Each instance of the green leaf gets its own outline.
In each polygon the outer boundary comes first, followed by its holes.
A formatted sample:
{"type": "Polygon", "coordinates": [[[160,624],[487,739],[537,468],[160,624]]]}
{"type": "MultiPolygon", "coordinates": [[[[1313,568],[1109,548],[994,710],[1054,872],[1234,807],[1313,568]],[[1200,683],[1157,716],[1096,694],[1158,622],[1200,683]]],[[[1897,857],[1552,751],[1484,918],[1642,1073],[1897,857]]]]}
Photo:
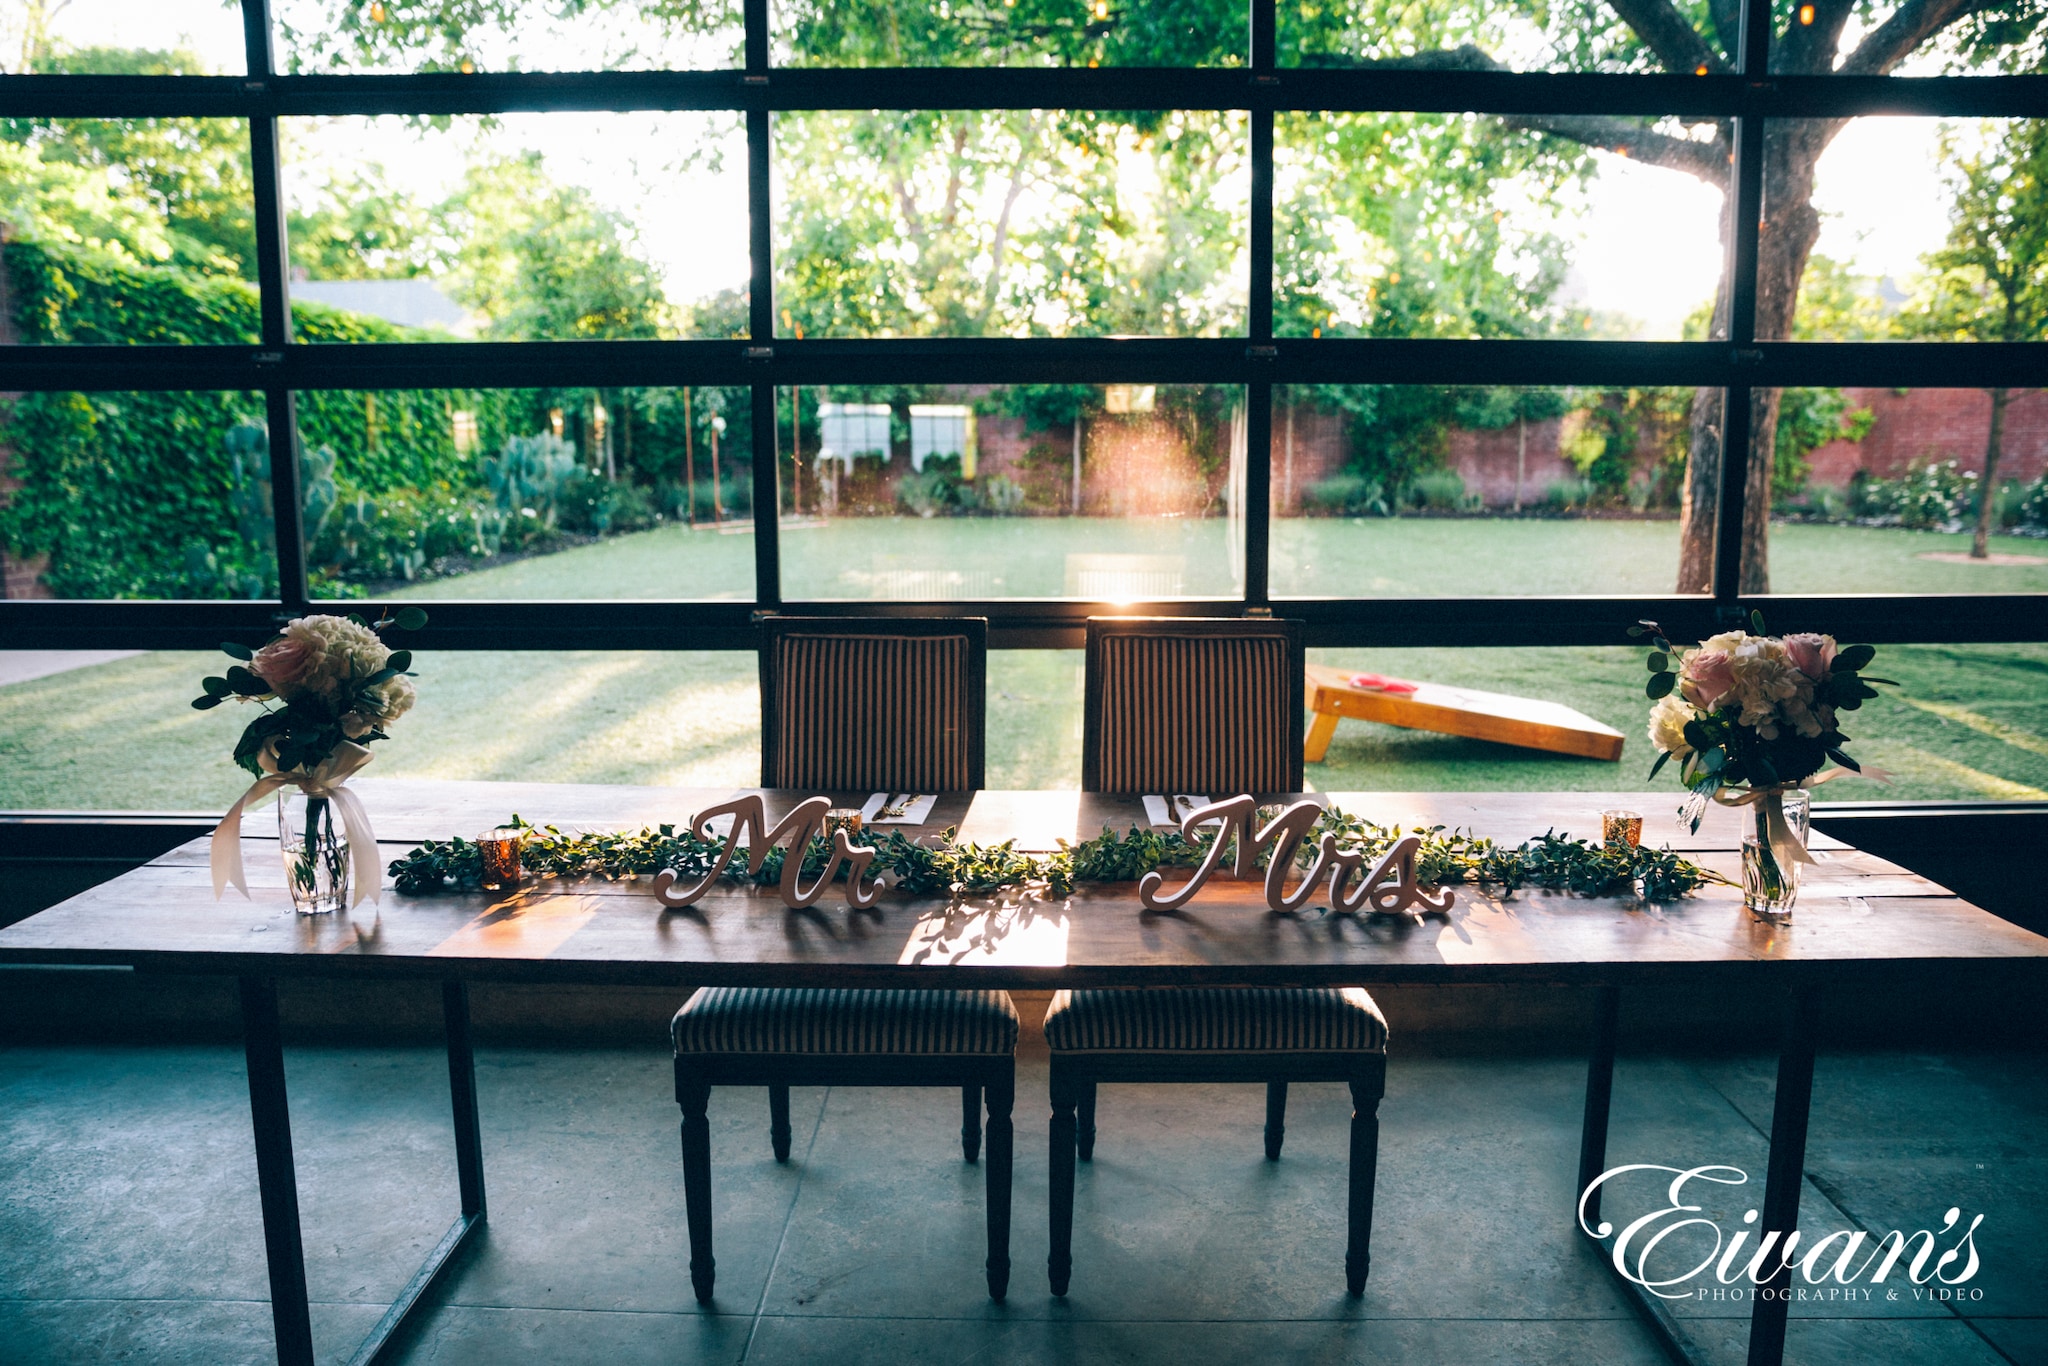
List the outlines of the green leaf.
{"type": "Polygon", "coordinates": [[[1669,751],[1662,751],[1653,765],[1647,776],[1646,780],[1654,780],[1658,774],[1666,765],[1672,756],[1669,751]]]}
{"type": "Polygon", "coordinates": [[[1835,747],[1829,747],[1825,751],[1829,758],[1841,766],[1855,772],[1861,772],[1860,765],[1844,751],[1835,747]]]}
{"type": "Polygon", "coordinates": [[[221,651],[228,656],[245,662],[253,658],[253,652],[250,647],[236,642],[223,642],[220,646],[221,651]]]}
{"type": "Polygon", "coordinates": [[[204,711],[222,705],[223,698],[217,695],[207,695],[192,700],[191,705],[193,709],[204,711]]]}
{"type": "Polygon", "coordinates": [[[209,676],[202,679],[202,688],[204,693],[210,697],[221,698],[233,691],[225,677],[209,676]]]}
{"type": "Polygon", "coordinates": [[[1831,666],[1833,672],[1844,673],[1853,673],[1859,671],[1873,660],[1876,652],[1874,647],[1866,644],[1858,644],[1845,647],[1839,651],[1831,666]]]}
{"type": "MultiPolygon", "coordinates": [[[[1871,684],[1893,686],[1903,686],[1896,680],[1866,675],[1859,675],[1859,681],[1867,685],[1871,684]]],[[[1869,695],[1875,696],[1874,692],[1869,695]]]]}
{"type": "Polygon", "coordinates": [[[1646,696],[1653,700],[1660,699],[1671,693],[1676,683],[1676,675],[1670,672],[1662,672],[1651,675],[1645,689],[1646,696]]]}
{"type": "Polygon", "coordinates": [[[401,673],[410,669],[412,662],[412,653],[408,650],[399,650],[392,653],[387,662],[387,666],[390,670],[401,673]]]}
{"type": "Polygon", "coordinates": [[[1627,628],[1626,633],[1631,639],[1638,639],[1649,633],[1645,624],[1640,623],[1627,628]]]}
{"type": "Polygon", "coordinates": [[[1753,610],[1750,614],[1751,633],[1757,636],[1764,636],[1768,634],[1765,624],[1763,615],[1760,610],[1753,610]]]}
{"type": "Polygon", "coordinates": [[[395,624],[400,630],[415,631],[421,629],[428,623],[428,613],[418,606],[407,606],[399,610],[395,618],[395,624]]]}
{"type": "Polygon", "coordinates": [[[229,668],[224,680],[232,691],[243,696],[262,696],[271,692],[270,685],[252,672],[237,665],[229,668]]]}
{"type": "Polygon", "coordinates": [[[1646,664],[1651,673],[1670,671],[1670,661],[1668,655],[1662,652],[1653,652],[1647,657],[1646,664]]]}
{"type": "Polygon", "coordinates": [[[352,612],[347,615],[347,620],[366,629],[370,629],[370,623],[360,613],[352,612]]]}

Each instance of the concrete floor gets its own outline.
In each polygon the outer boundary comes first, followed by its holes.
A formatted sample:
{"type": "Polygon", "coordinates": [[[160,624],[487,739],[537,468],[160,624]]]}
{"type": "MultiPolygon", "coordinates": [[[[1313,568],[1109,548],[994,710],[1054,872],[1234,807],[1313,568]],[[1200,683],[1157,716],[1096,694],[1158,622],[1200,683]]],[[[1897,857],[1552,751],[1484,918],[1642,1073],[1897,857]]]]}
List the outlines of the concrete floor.
{"type": "MultiPolygon", "coordinates": [[[[408,1362],[987,1362],[1656,1362],[1663,1358],[1570,1222],[1583,1065],[1573,1060],[1394,1059],[1383,1125],[1372,1279],[1361,1302],[1341,1294],[1343,1143],[1349,1104],[1341,1087],[1295,1087],[1284,1160],[1260,1159],[1261,1093],[1253,1087],[1103,1087],[1097,1160],[1079,1177],[1073,1293],[1062,1303],[1045,1293],[1045,1066],[1027,1059],[1019,1083],[1014,1287],[1005,1307],[983,1294],[981,1173],[959,1162],[955,1092],[844,1089],[795,1093],[795,1160],[772,1162],[761,1092],[715,1092],[712,1110],[720,1293],[708,1313],[691,1300],[671,1076],[660,1052],[487,1049],[478,1058],[491,1212],[488,1234],[407,1348],[408,1362]]],[[[0,1361],[262,1363],[272,1350],[242,1059],[232,1047],[0,1049],[0,1361]]],[[[1809,1229],[1937,1227],[1949,1205],[1980,1213],[1981,1300],[1955,1308],[1921,1302],[1795,1307],[1789,1359],[1808,1363],[2048,1362],[2048,1060],[2036,1052],[1822,1057],[1802,1218],[1809,1229]]],[[[444,1060],[428,1049],[298,1048],[288,1054],[314,1327],[323,1360],[345,1360],[454,1213],[444,1060]]],[[[1767,1057],[1694,1061],[1654,1057],[1621,1061],[1611,1160],[1741,1166],[1753,1181],[1722,1217],[1730,1230],[1761,1194],[1773,1067],[1767,1057]]],[[[1680,1307],[1719,1360],[1739,1361],[1747,1307],[1680,1307]]]]}

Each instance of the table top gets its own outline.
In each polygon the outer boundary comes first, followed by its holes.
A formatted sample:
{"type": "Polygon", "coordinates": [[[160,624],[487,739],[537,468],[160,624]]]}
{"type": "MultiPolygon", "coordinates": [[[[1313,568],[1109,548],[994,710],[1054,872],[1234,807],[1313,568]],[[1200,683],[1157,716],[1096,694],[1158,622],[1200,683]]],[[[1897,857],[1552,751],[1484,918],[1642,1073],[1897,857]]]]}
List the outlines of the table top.
{"type": "MultiPolygon", "coordinates": [[[[1967,903],[1935,883],[1820,834],[1791,925],[1755,923],[1732,887],[1713,886],[1666,906],[1524,889],[1512,896],[1463,884],[1447,917],[1271,913],[1258,884],[1219,876],[1180,912],[1144,912],[1131,885],[1085,885],[1063,900],[1012,892],[954,902],[887,892],[873,909],[849,910],[835,891],[804,911],[785,908],[772,889],[720,885],[688,909],[662,908],[645,880],[532,880],[512,893],[401,897],[387,886],[381,903],[320,917],[297,916],[289,904],[268,809],[244,821],[244,853],[254,897],[215,899],[202,840],[0,931],[0,961],[126,964],[149,970],[253,975],[459,977],[475,980],[684,985],[939,986],[1011,987],[1530,982],[1638,982],[1764,973],[1838,980],[2013,973],[2040,984],[2048,941],[1967,903]]],[[[489,829],[516,811],[533,823],[595,829],[686,822],[695,811],[734,795],[733,789],[367,780],[354,784],[372,813],[386,863],[420,840],[489,829]]],[[[1671,846],[1724,875],[1738,874],[1741,813],[1713,808],[1695,835],[1676,822],[1676,793],[1308,793],[1383,824],[1460,827],[1513,844],[1546,831],[1596,836],[1599,811],[1621,805],[1644,811],[1646,843],[1671,846]]],[[[988,792],[944,794],[922,833],[958,826],[964,839],[1039,849],[1145,821],[1139,799],[1073,792],[988,792]]],[[[771,820],[810,792],[765,793],[771,820]]],[[[848,805],[867,794],[824,793],[848,805]]]]}

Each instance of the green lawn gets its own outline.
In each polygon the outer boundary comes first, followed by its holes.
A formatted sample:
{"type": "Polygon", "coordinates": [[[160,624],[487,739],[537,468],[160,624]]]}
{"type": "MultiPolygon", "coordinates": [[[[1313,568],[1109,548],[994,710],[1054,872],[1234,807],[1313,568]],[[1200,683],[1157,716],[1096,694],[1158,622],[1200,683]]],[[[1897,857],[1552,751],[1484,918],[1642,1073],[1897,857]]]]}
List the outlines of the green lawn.
{"type": "MultiPolygon", "coordinates": [[[[421,700],[370,769],[381,776],[743,785],[758,779],[758,704],[753,657],[738,653],[431,653],[420,661],[421,700]]],[[[233,706],[199,714],[187,706],[201,674],[219,669],[219,655],[159,652],[0,688],[0,809],[220,809],[247,783],[227,758],[239,723],[233,706]]],[[[1551,756],[1347,721],[1309,783],[1325,789],[1643,789],[1648,760],[1640,652],[1626,648],[1313,651],[1320,662],[1565,701],[1630,736],[1619,766],[1551,756]]],[[[2048,797],[2048,643],[1884,648],[1876,671],[1905,685],[1854,719],[1855,753],[1895,775],[1890,786],[1850,782],[1828,789],[1830,798],[2048,797]]],[[[1278,523],[1275,565],[1285,544],[1340,567],[1323,591],[1445,593],[1668,590],[1668,580],[1638,570],[1670,523],[1398,521],[1278,523]]],[[[1064,573],[1067,553],[1110,552],[1185,556],[1191,582],[1223,573],[1224,522],[875,520],[785,532],[785,560],[821,583],[834,563],[956,565],[1034,585],[1064,573]]],[[[663,529],[416,588],[416,598],[658,596],[686,592],[745,598],[751,579],[752,536],[663,529]]],[[[1964,537],[1836,527],[1776,527],[1773,537],[1781,589],[2048,590],[2043,569],[1940,564],[1917,556],[1965,548],[1964,537]]],[[[1082,670],[1078,652],[996,652],[989,679],[989,781],[999,787],[1078,785],[1082,670]]],[[[2021,540],[1997,548],[2022,555],[2042,543],[2021,540]]]]}
{"type": "MultiPolygon", "coordinates": [[[[1183,594],[1234,596],[1240,552],[1227,519],[986,518],[928,520],[890,516],[785,527],[780,534],[786,598],[987,598],[1060,596],[1068,591],[1069,556],[1119,554],[1177,560],[1183,594]]],[[[1273,525],[1272,584],[1275,594],[1318,596],[1464,596],[1590,593],[1671,593],[1679,551],[1674,521],[1433,518],[1281,519],[1273,525]]],[[[430,599],[752,598],[755,546],[752,534],[666,527],[410,588],[402,596],[430,599]]],[[[2048,592],[2048,565],[1941,564],[1921,556],[1967,551],[1966,535],[1837,526],[1777,525],[1772,532],[1773,587],[1779,592],[2048,592]]],[[[2048,560],[2048,541],[1996,536],[1994,551],[2048,560]]]]}

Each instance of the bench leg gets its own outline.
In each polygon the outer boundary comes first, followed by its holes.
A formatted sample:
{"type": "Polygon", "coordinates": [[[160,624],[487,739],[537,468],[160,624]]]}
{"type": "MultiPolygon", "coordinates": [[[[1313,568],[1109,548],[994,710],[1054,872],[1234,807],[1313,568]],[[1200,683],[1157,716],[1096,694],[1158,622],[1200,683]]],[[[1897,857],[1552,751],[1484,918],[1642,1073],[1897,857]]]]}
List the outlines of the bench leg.
{"type": "Polygon", "coordinates": [[[1377,1108],[1385,1082],[1381,1080],[1355,1080],[1350,1083],[1354,1105],[1351,1127],[1346,1276],[1347,1291],[1354,1297],[1361,1296],[1369,1273],[1371,1228],[1376,1177],[1378,1129],[1377,1108]]]}
{"type": "Polygon", "coordinates": [[[677,1090],[682,1113],[681,1137],[690,1256],[689,1270],[695,1295],[700,1304],[711,1303],[715,1276],[715,1262],[712,1249],[712,1212],[708,1115],[709,1084],[679,1080],[677,1090]]]}
{"type": "Polygon", "coordinates": [[[1078,1090],[1076,1144],[1079,1161],[1091,1161],[1096,1137],[1096,1113],[1097,1087],[1094,1081],[1082,1082],[1078,1090]]]}
{"type": "MultiPolygon", "coordinates": [[[[1010,1234],[1013,1172],[1013,1132],[1014,1072],[989,1081],[985,1088],[987,1111],[987,1157],[985,1169],[988,1251],[986,1269],[990,1297],[999,1303],[1005,1299],[1010,1273],[1010,1234]]],[[[968,1087],[968,1094],[982,1092],[984,1088],[968,1087]]]]}
{"type": "MultiPolygon", "coordinates": [[[[975,1163],[979,1155],[982,1135],[980,1117],[982,1099],[980,1086],[971,1084],[962,1087],[962,1124],[960,1133],[963,1157],[966,1162],[975,1163]]],[[[992,1096],[989,1104],[995,1104],[992,1096]]]]}
{"type": "Polygon", "coordinates": [[[1048,1174],[1050,1250],[1048,1260],[1050,1288],[1054,1296],[1065,1296],[1070,1282],[1076,1148],[1076,1113],[1081,1086],[1063,1073],[1058,1060],[1054,1059],[1051,1080],[1051,1112],[1048,1174]]]}
{"type": "Polygon", "coordinates": [[[1272,1081],[1267,1084],[1266,1119],[1264,1132],[1265,1154],[1268,1160],[1277,1161],[1281,1156],[1285,1127],[1284,1123],[1288,1094],[1288,1083],[1284,1081],[1272,1081]]]}
{"type": "Polygon", "coordinates": [[[792,1131],[790,1117],[790,1091],[788,1086],[771,1084],[769,1088],[770,1118],[770,1138],[775,1158],[778,1163],[788,1163],[792,1147],[792,1131]]]}
{"type": "Polygon", "coordinates": [[[1305,740],[1304,761],[1310,763],[1322,762],[1326,756],[1328,748],[1336,732],[1339,718],[1335,713],[1314,712],[1305,740]]]}

